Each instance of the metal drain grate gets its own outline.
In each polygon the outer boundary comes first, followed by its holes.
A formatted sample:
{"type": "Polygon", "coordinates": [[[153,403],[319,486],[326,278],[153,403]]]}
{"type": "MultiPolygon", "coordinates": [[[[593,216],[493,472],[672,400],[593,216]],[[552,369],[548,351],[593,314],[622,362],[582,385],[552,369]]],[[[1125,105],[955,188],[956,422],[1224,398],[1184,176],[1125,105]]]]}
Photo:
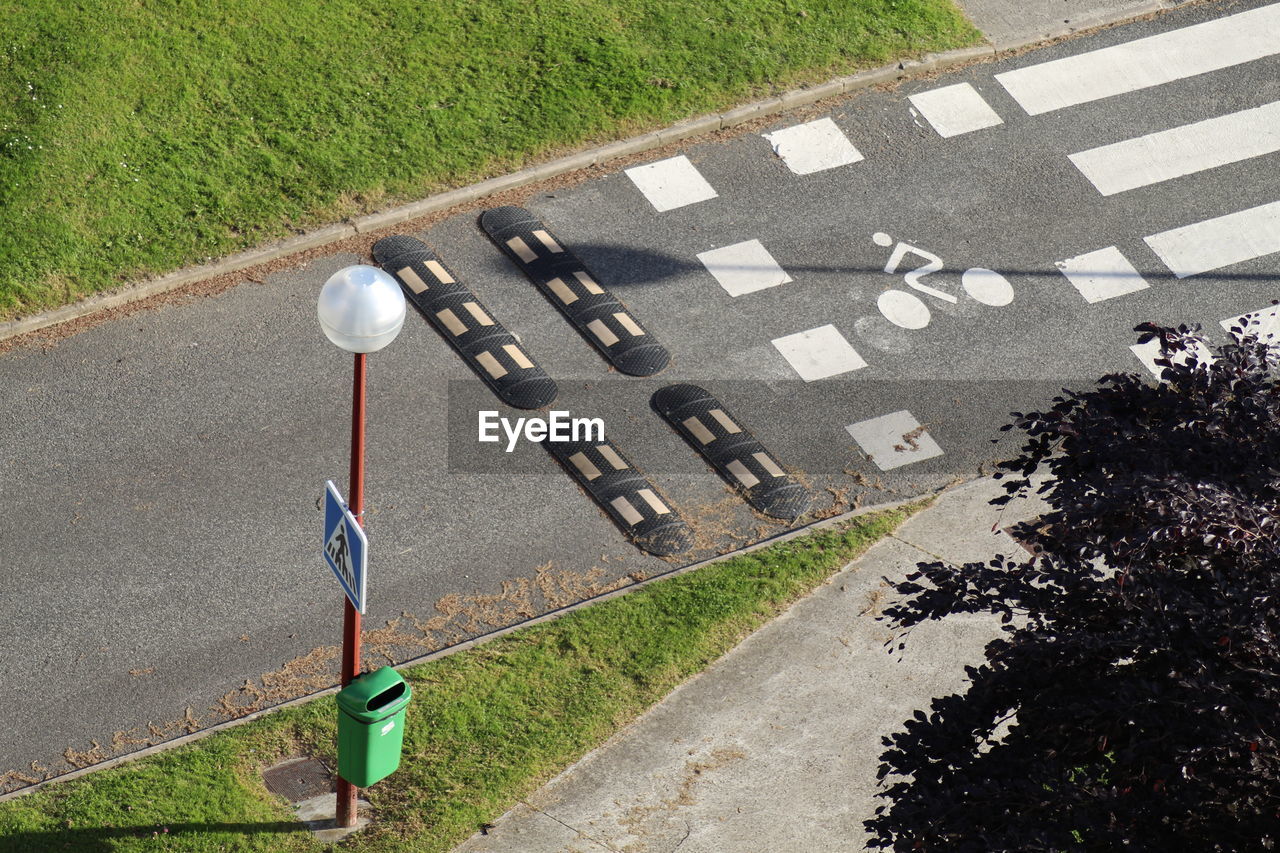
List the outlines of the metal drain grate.
{"type": "Polygon", "coordinates": [[[314,758],[297,757],[285,760],[263,771],[263,777],[266,787],[273,793],[283,797],[292,803],[298,803],[316,796],[332,793],[336,790],[335,779],[323,762],[314,758]]]}

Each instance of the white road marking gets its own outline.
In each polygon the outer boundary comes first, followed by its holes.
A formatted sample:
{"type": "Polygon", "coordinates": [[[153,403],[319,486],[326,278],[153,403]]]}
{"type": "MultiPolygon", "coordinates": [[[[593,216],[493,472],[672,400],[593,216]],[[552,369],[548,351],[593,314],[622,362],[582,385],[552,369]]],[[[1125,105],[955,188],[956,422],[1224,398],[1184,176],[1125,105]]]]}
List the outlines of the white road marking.
{"type": "Polygon", "coordinates": [[[797,373],[807,382],[838,375],[866,367],[866,363],[834,325],[823,326],[775,339],[771,342],[797,373]]]}
{"type": "Polygon", "coordinates": [[[877,307],[885,318],[898,327],[913,330],[923,328],[930,324],[931,314],[926,304],[918,297],[905,291],[893,289],[884,292],[877,298],[877,307]]]}
{"type": "MultiPolygon", "coordinates": [[[[1155,364],[1155,360],[1160,357],[1160,344],[1159,339],[1153,339],[1144,344],[1136,344],[1129,347],[1134,354],[1159,381],[1164,368],[1155,364]]],[[[1192,345],[1198,361],[1203,364],[1213,361],[1212,352],[1202,343],[1198,342],[1192,345]]],[[[1172,362],[1181,365],[1186,364],[1190,356],[1186,351],[1173,355],[1172,362]]]]}
{"type": "Polygon", "coordinates": [[[962,276],[962,287],[969,296],[981,304],[996,307],[1007,305],[1013,301],[1014,293],[1012,286],[1002,274],[986,268],[975,267],[965,270],[962,276]]]}
{"type": "Polygon", "coordinates": [[[1145,241],[1178,278],[1183,278],[1274,253],[1280,251],[1280,201],[1266,204],[1180,227],[1146,237],[1145,241]]]}
{"type": "Polygon", "coordinates": [[[1269,306],[1269,307],[1234,317],[1221,321],[1220,325],[1230,334],[1232,327],[1241,327],[1244,334],[1257,336],[1261,342],[1273,347],[1280,343],[1280,306],[1269,306]],[[1246,326],[1246,318],[1250,318],[1252,322],[1246,326]]]}
{"type": "Polygon", "coordinates": [[[1110,195],[1275,152],[1280,150],[1280,100],[1258,107],[1185,125],[1069,155],[1070,159],[1104,196],[1110,195]]]}
{"type": "Polygon", "coordinates": [[[758,240],[754,239],[701,253],[696,255],[731,297],[735,297],[793,281],[758,240]]]}
{"type": "Polygon", "coordinates": [[[1055,265],[1087,301],[1091,304],[1146,289],[1149,285],[1141,275],[1117,248],[1113,246],[1090,252],[1062,261],[1058,261],[1055,265]]]}
{"type": "Polygon", "coordinates": [[[910,101],[941,137],[947,138],[1001,124],[1002,120],[970,83],[960,83],[909,96],[910,101]]]}
{"type": "Polygon", "coordinates": [[[686,156],[682,155],[644,165],[630,168],[624,171],[659,213],[718,197],[716,192],[686,156]]]}
{"type": "Polygon", "coordinates": [[[862,155],[839,128],[829,117],[762,135],[771,144],[775,153],[781,158],[792,172],[800,175],[809,174],[858,162],[864,159],[862,155]]]}
{"type": "Polygon", "coordinates": [[[912,415],[906,409],[849,425],[845,428],[866,454],[883,470],[890,470],[908,464],[943,455],[943,451],[912,415]]]}
{"type": "Polygon", "coordinates": [[[1028,114],[1035,115],[1146,88],[1256,60],[1280,52],[1280,4],[1275,4],[1130,42],[994,75],[1028,114]]]}

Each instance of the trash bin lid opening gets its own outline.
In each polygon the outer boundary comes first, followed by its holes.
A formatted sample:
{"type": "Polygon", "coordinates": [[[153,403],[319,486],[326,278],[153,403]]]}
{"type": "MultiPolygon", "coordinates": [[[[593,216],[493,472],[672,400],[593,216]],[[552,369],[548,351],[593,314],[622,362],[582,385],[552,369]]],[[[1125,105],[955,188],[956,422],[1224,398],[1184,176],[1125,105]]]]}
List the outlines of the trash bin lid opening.
{"type": "Polygon", "coordinates": [[[375,711],[392,703],[405,693],[407,686],[406,682],[400,681],[387,689],[371,698],[366,706],[369,711],[375,711]]]}

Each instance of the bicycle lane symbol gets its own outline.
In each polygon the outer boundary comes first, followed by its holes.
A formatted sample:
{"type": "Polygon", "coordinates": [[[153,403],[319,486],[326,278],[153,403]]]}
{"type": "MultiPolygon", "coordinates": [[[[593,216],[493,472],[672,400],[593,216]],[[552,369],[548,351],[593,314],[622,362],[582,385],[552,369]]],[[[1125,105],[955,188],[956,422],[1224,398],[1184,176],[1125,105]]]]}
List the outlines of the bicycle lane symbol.
{"type": "MultiPolygon", "coordinates": [[[[894,275],[908,255],[914,255],[926,262],[902,274],[908,287],[944,302],[956,304],[959,297],[922,283],[923,278],[942,269],[944,264],[940,257],[928,251],[901,241],[895,242],[887,233],[877,232],[871,237],[876,244],[884,247],[895,246],[883,271],[894,275]]],[[[883,316],[893,324],[906,329],[918,329],[926,327],[931,322],[931,312],[926,301],[908,290],[890,289],[878,296],[877,306],[883,316]]],[[[961,287],[969,297],[982,304],[998,307],[1010,304],[1014,297],[1013,287],[1004,276],[990,269],[976,267],[965,270],[961,278],[961,287]]]]}

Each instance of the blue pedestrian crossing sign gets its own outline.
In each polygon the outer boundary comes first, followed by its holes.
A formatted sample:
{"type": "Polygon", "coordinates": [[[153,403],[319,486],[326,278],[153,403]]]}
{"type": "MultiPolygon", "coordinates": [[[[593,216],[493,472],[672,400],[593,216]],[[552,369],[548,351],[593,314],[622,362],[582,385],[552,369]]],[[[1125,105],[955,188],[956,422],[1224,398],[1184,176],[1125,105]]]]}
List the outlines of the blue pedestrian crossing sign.
{"type": "Polygon", "coordinates": [[[367,585],[367,540],[364,532],[332,481],[326,481],[326,493],[323,554],[327,563],[335,575],[354,608],[361,614],[365,612],[367,585]]]}

